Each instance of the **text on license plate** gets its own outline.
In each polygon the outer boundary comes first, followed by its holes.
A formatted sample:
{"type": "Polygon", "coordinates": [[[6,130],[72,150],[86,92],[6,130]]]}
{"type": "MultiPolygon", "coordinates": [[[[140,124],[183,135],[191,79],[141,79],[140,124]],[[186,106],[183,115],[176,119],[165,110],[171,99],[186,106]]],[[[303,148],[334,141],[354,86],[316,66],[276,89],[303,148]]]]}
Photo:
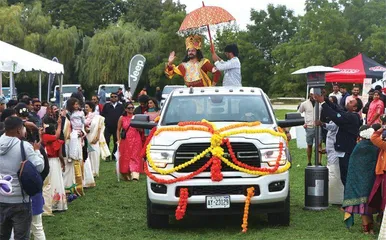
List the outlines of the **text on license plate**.
{"type": "Polygon", "coordinates": [[[207,196],[206,199],[206,205],[208,209],[225,208],[230,208],[230,196],[207,196]]]}

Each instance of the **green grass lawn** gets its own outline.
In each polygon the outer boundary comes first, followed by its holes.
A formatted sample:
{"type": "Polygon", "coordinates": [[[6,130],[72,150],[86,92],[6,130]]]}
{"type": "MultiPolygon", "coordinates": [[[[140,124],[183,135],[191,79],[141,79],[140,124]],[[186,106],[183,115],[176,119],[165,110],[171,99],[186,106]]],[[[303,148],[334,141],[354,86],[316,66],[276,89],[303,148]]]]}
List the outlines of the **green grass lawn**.
{"type": "Polygon", "coordinates": [[[276,118],[279,119],[283,120],[284,118],[285,120],[285,114],[288,113],[292,112],[296,112],[295,110],[291,110],[277,109],[279,110],[274,110],[276,118]]]}
{"type": "Polygon", "coordinates": [[[304,169],[306,165],[306,155],[303,149],[296,149],[296,141],[291,141],[290,145],[293,158],[293,166],[290,170],[291,202],[291,223],[289,227],[275,227],[269,226],[265,215],[250,216],[248,230],[246,234],[241,233],[242,213],[238,216],[222,217],[187,217],[181,221],[172,220],[170,228],[162,230],[147,229],[146,220],[145,176],[142,175],[139,182],[117,182],[114,162],[102,162],[100,176],[97,180],[97,187],[86,190],[86,195],[69,204],[69,211],[58,213],[53,217],[44,217],[43,221],[47,239],[115,239],[174,239],[178,240],[189,239],[287,239],[377,239],[373,236],[366,236],[361,233],[360,218],[356,215],[354,228],[347,230],[343,222],[343,214],[337,206],[332,206],[326,211],[304,211],[304,169]]]}

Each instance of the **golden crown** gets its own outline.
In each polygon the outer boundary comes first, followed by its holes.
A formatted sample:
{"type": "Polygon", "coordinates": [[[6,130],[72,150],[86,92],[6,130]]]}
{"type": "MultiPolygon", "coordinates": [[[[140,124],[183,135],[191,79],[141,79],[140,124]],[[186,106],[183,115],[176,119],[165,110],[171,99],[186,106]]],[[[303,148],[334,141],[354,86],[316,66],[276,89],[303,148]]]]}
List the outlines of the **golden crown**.
{"type": "Polygon", "coordinates": [[[185,42],[186,44],[186,49],[194,48],[198,50],[202,48],[201,47],[202,37],[198,35],[191,35],[193,36],[189,36],[186,40],[185,42]]]}

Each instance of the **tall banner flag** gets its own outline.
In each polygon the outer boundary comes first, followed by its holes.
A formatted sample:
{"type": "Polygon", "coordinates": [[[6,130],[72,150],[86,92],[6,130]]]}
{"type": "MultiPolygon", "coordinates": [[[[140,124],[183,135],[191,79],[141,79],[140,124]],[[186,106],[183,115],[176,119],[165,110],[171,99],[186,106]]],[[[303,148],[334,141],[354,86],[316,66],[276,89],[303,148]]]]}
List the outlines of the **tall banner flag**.
{"type": "MultiPolygon", "coordinates": [[[[47,100],[48,101],[50,101],[50,93],[52,89],[52,87],[55,81],[55,74],[50,73],[49,75],[48,84],[47,100]]],[[[55,57],[51,60],[58,63],[59,63],[59,59],[58,61],[57,57],[55,57]]]]}
{"type": "Polygon", "coordinates": [[[145,65],[146,59],[143,55],[139,54],[136,54],[131,60],[129,64],[128,79],[128,86],[130,87],[130,91],[133,96],[134,94],[134,93],[138,85],[139,80],[142,73],[143,69],[145,65]]]}

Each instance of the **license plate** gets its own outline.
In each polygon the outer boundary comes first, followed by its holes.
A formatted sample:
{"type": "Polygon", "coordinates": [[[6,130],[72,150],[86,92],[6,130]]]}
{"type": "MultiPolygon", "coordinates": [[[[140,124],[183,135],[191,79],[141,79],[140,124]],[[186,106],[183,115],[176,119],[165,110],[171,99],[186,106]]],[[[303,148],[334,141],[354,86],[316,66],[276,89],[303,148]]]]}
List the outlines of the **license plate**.
{"type": "Polygon", "coordinates": [[[211,209],[226,208],[230,208],[230,196],[207,196],[206,199],[206,203],[207,209],[211,209]]]}

